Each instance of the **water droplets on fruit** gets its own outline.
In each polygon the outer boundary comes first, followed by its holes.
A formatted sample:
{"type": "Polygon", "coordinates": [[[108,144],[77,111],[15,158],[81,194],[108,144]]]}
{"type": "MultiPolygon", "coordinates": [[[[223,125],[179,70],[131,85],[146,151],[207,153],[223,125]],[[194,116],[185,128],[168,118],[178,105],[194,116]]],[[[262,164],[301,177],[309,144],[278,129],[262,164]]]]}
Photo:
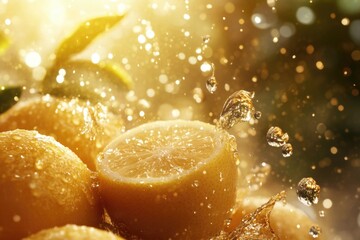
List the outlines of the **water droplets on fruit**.
{"type": "MultiPolygon", "coordinates": [[[[222,111],[220,115],[219,123],[220,127],[224,129],[228,129],[232,127],[236,124],[240,122],[248,122],[255,118],[256,112],[252,102],[255,92],[250,92],[243,90],[239,90],[228,97],[224,104],[222,111]]],[[[256,116],[259,117],[259,114],[256,116]]]]}
{"type": "Polygon", "coordinates": [[[318,202],[319,195],[320,191],[320,187],[313,178],[309,177],[300,180],[297,187],[297,191],[296,191],[299,201],[303,203],[305,205],[310,206],[313,204],[317,204],[318,202]]]}
{"type": "Polygon", "coordinates": [[[314,238],[318,238],[321,233],[321,228],[319,226],[315,225],[316,226],[312,226],[309,231],[309,235],[313,237],[314,238]]]}

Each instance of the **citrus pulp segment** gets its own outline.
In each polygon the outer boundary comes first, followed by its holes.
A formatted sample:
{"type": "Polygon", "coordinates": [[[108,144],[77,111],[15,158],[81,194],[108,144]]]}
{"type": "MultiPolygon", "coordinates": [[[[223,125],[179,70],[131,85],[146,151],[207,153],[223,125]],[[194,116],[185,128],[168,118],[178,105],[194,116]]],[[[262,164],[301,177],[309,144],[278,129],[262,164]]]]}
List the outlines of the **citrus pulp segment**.
{"type": "Polygon", "coordinates": [[[97,169],[99,173],[100,191],[106,208],[113,222],[118,225],[125,226],[132,233],[146,239],[205,239],[214,235],[223,228],[224,221],[230,216],[230,210],[235,202],[237,174],[234,139],[224,131],[216,129],[213,125],[197,121],[174,120],[152,122],[130,130],[112,141],[99,156],[97,162],[97,169]]]}

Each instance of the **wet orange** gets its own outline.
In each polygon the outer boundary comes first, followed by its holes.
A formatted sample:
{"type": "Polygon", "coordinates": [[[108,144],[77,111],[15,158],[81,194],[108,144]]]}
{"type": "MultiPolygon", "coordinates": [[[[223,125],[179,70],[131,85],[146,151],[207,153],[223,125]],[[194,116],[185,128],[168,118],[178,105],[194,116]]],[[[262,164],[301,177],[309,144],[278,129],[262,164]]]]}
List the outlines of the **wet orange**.
{"type": "Polygon", "coordinates": [[[212,125],[197,121],[189,121],[175,120],[148,123],[130,130],[117,138],[109,144],[99,156],[97,168],[99,174],[100,190],[106,208],[113,222],[118,226],[125,225],[128,231],[144,239],[208,239],[216,234],[223,228],[225,220],[230,217],[231,209],[234,205],[236,192],[237,171],[234,142],[232,137],[222,130],[218,130],[212,125]]]}
{"type": "Polygon", "coordinates": [[[97,194],[92,185],[94,181],[91,171],[85,165],[71,150],[57,142],[54,138],[42,135],[35,131],[23,130],[0,132],[0,239],[17,240],[41,229],[68,224],[75,224],[93,226],[97,226],[101,220],[102,208],[97,194]]]}
{"type": "Polygon", "coordinates": [[[119,116],[114,115],[108,111],[106,107],[100,104],[92,105],[91,103],[76,99],[60,99],[46,95],[41,97],[36,97],[20,102],[12,108],[0,116],[0,131],[4,131],[18,129],[37,130],[42,134],[52,136],[58,141],[69,148],[78,155],[81,160],[93,171],[95,168],[95,162],[96,156],[110,140],[122,132],[123,123],[119,116]]]}

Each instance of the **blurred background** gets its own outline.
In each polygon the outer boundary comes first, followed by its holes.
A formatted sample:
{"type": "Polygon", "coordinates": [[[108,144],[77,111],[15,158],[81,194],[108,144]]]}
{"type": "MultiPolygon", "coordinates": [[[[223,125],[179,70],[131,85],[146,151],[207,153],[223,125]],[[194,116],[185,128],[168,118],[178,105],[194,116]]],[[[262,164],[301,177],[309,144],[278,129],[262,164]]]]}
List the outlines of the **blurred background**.
{"type": "MultiPolygon", "coordinates": [[[[157,119],[193,119],[211,122],[218,118],[227,97],[237,90],[255,91],[254,107],[263,113],[261,119],[238,124],[230,130],[237,138],[244,176],[253,167],[263,162],[270,163],[272,170],[260,193],[270,196],[283,189],[287,190],[290,202],[301,207],[325,226],[331,239],[352,240],[360,239],[360,158],[359,154],[360,112],[359,90],[360,70],[360,0],[226,0],[222,1],[208,0],[96,0],[87,1],[63,0],[0,0],[0,32],[10,40],[9,48],[0,56],[0,86],[24,85],[32,87],[41,81],[54,58],[53,53],[62,40],[74,31],[81,22],[94,17],[127,13],[126,17],[116,26],[101,36],[76,58],[90,60],[94,63],[104,59],[109,59],[122,65],[133,79],[135,88],[130,91],[117,93],[122,104],[119,110],[126,120],[128,128],[157,119]],[[313,177],[321,187],[319,203],[311,207],[305,207],[295,199],[296,184],[304,177],[313,177]],[[292,157],[284,158],[281,154],[281,149],[270,147],[266,141],[266,132],[272,126],[278,126],[288,133],[294,150],[292,157]],[[211,94],[206,87],[206,82],[213,74],[218,84],[217,90],[211,94]]],[[[97,78],[89,69],[83,73],[90,83],[96,84],[97,78]]]]}

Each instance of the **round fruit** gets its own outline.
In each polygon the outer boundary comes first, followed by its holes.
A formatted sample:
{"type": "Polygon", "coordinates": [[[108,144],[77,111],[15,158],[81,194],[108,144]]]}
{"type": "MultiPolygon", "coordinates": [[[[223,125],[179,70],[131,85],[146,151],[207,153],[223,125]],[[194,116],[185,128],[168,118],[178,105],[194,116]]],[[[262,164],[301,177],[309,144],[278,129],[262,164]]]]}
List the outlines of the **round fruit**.
{"type": "Polygon", "coordinates": [[[91,227],[84,226],[70,225],[66,225],[62,227],[56,227],[48,229],[43,230],[22,240],[62,240],[66,239],[73,240],[124,240],[124,239],[110,232],[91,227]]]}
{"type": "Polygon", "coordinates": [[[231,209],[234,205],[236,196],[237,168],[235,154],[234,139],[223,130],[217,129],[212,125],[197,121],[174,120],[148,123],[128,131],[111,142],[98,157],[97,168],[99,175],[101,197],[112,220],[117,226],[125,226],[130,233],[137,235],[144,239],[206,239],[213,236],[223,228],[225,220],[230,217],[231,209]]]}
{"type": "Polygon", "coordinates": [[[42,135],[35,131],[19,130],[0,132],[0,239],[17,240],[42,229],[71,223],[92,226],[97,226],[101,220],[102,210],[97,194],[93,187],[94,179],[91,172],[86,166],[73,152],[50,137],[42,135]]]}
{"type": "Polygon", "coordinates": [[[117,135],[121,133],[123,124],[120,118],[108,112],[107,108],[100,104],[92,105],[88,102],[82,101],[78,99],[60,99],[45,95],[46,96],[32,98],[19,103],[2,115],[0,115],[0,131],[4,131],[18,129],[37,130],[42,134],[52,136],[58,141],[72,150],[93,171],[95,168],[95,162],[96,156],[109,141],[117,135]]]}
{"type": "MultiPolygon", "coordinates": [[[[270,225],[273,230],[277,236],[281,239],[302,240],[308,239],[310,240],[315,238],[309,234],[311,227],[317,226],[316,222],[310,219],[304,212],[297,208],[296,208],[289,204],[284,205],[284,204],[280,202],[276,203],[270,215],[270,225]]],[[[244,200],[239,202],[238,208],[233,214],[231,223],[226,230],[230,232],[234,230],[238,226],[242,223],[242,218],[247,214],[254,212],[260,206],[268,201],[268,199],[261,197],[246,197],[244,200]]],[[[316,239],[322,239],[321,232],[316,239]]]]}

